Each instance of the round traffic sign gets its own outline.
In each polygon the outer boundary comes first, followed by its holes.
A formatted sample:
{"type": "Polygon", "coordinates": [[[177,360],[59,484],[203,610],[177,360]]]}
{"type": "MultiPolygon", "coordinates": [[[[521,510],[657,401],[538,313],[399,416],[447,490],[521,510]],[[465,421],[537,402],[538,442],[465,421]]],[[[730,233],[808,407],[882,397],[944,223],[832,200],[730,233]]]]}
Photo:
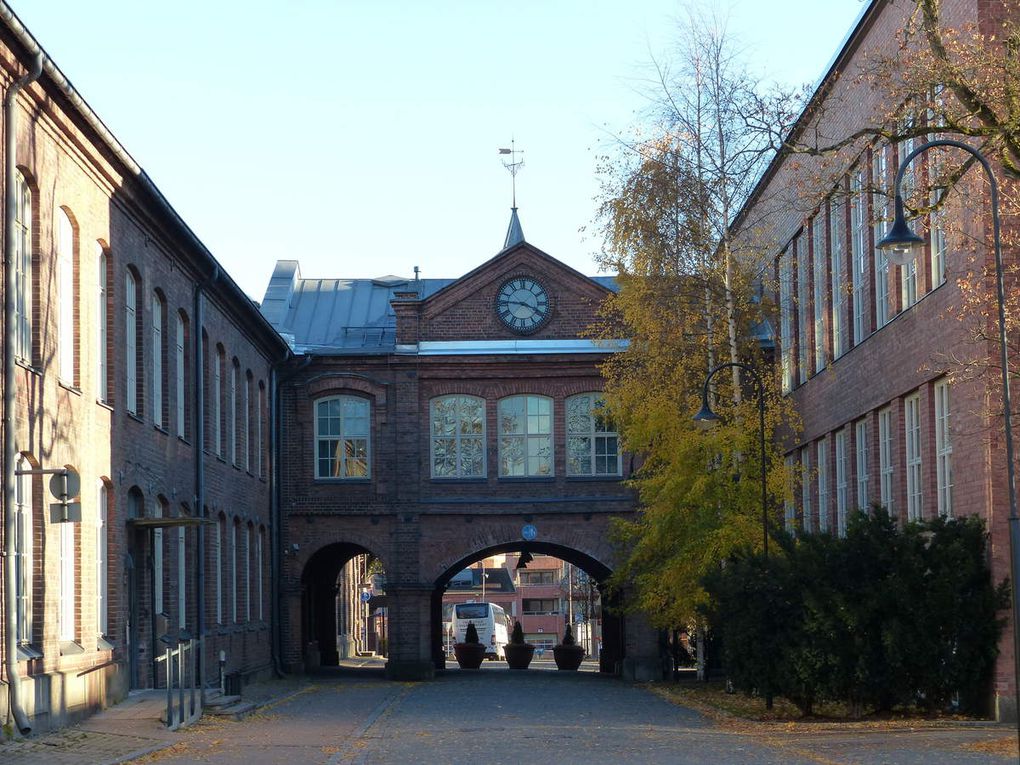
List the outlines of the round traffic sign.
{"type": "Polygon", "coordinates": [[[533,541],[537,536],[537,531],[536,527],[532,524],[526,524],[522,529],[521,534],[522,538],[527,541],[533,541]]]}

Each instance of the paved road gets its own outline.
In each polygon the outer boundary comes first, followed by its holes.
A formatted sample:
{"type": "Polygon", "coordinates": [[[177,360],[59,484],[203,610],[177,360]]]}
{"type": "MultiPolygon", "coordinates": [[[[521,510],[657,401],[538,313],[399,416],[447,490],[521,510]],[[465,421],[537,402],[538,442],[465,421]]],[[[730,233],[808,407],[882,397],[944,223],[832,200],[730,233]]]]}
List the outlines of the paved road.
{"type": "Polygon", "coordinates": [[[511,672],[494,663],[481,672],[450,671],[434,682],[398,684],[374,678],[315,678],[311,687],[241,722],[208,721],[180,735],[177,745],[144,761],[163,763],[215,763],[223,765],[259,765],[303,763],[373,765],[408,763],[467,765],[540,762],[561,764],[614,765],[618,763],[772,765],[985,765],[1009,762],[1013,759],[966,749],[965,745],[1009,737],[1011,729],[987,727],[913,731],[848,731],[836,729],[789,733],[778,727],[719,725],[690,710],[667,703],[644,688],[593,673],[511,672]]]}

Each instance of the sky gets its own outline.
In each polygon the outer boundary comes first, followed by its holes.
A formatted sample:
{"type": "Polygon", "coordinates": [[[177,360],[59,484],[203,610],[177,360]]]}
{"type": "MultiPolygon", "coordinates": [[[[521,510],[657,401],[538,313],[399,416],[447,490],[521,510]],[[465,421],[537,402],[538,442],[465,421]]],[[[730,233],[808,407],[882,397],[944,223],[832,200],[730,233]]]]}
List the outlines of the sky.
{"type": "MultiPolygon", "coordinates": [[[[526,241],[582,272],[594,276],[600,243],[591,231],[599,187],[595,164],[647,112],[652,61],[669,57],[685,5],[677,0],[263,0],[89,0],[9,0],[11,7],[66,76],[238,284],[255,300],[261,300],[277,259],[297,259],[304,277],[361,278],[393,274],[410,277],[416,265],[424,278],[457,278],[494,255],[502,248],[510,216],[512,180],[497,151],[514,140],[524,162],[516,178],[517,205],[526,241]]],[[[756,74],[789,86],[817,82],[865,4],[862,0],[702,0],[703,7],[719,12],[756,74]]]]}

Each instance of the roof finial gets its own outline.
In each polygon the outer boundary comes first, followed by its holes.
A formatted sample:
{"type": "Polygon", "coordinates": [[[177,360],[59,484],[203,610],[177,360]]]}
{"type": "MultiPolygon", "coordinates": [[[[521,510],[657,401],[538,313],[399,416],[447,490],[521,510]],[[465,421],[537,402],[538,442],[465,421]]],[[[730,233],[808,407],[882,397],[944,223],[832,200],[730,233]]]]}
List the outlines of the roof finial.
{"type": "Polygon", "coordinates": [[[516,209],[516,189],[515,185],[517,172],[524,164],[523,158],[517,159],[518,154],[523,155],[523,150],[516,150],[515,145],[515,140],[513,137],[511,143],[511,148],[501,148],[498,150],[500,155],[510,155],[511,159],[509,161],[503,160],[504,167],[509,171],[512,177],[512,209],[516,209]]]}

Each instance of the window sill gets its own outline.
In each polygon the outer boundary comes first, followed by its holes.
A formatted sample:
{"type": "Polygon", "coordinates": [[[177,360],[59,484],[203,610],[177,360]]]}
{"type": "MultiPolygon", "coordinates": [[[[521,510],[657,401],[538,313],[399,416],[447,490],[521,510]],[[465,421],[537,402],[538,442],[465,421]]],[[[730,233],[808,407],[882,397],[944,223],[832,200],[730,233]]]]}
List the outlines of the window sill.
{"type": "Polygon", "coordinates": [[[17,647],[17,657],[18,661],[28,661],[42,658],[43,654],[29,644],[19,644],[17,647]]]}
{"type": "Polygon", "coordinates": [[[557,479],[555,475],[549,476],[498,476],[498,482],[518,483],[525,482],[546,483],[553,482],[557,479]]]}
{"type": "Polygon", "coordinates": [[[189,447],[191,446],[191,442],[184,436],[180,435],[177,436],[178,441],[189,447]]]}
{"type": "Polygon", "coordinates": [[[619,482],[624,480],[622,475],[568,475],[565,479],[569,482],[619,482]]]}
{"type": "Polygon", "coordinates": [[[169,436],[169,431],[162,426],[154,423],[153,426],[154,429],[159,432],[166,436],[169,436]]]}
{"type": "Polygon", "coordinates": [[[102,399],[96,399],[96,405],[111,412],[115,411],[113,405],[102,399]]]}
{"type": "Polygon", "coordinates": [[[448,485],[451,484],[476,484],[485,483],[489,480],[486,476],[478,477],[436,477],[434,476],[429,479],[432,483],[448,485]]]}
{"type": "Polygon", "coordinates": [[[371,477],[367,478],[326,478],[318,477],[312,480],[315,484],[332,485],[338,485],[342,484],[347,485],[366,485],[371,484],[373,479],[371,477]]]}
{"type": "Polygon", "coordinates": [[[72,641],[60,641],[60,656],[69,656],[78,655],[84,653],[84,648],[76,642],[72,641]]]}
{"type": "Polygon", "coordinates": [[[15,359],[16,366],[20,367],[33,374],[37,375],[41,375],[42,373],[41,369],[33,365],[29,362],[23,359],[15,359]]]}
{"type": "Polygon", "coordinates": [[[226,461],[224,457],[220,454],[216,454],[215,456],[217,461],[221,463],[226,464],[226,461]]]}
{"type": "Polygon", "coordinates": [[[128,411],[127,416],[128,418],[137,422],[141,424],[145,424],[143,418],[134,412],[128,411]]]}
{"type": "Polygon", "coordinates": [[[65,390],[78,396],[82,395],[81,389],[73,384],[58,378],[58,385],[65,390]]]}
{"type": "Polygon", "coordinates": [[[96,651],[111,651],[116,649],[116,646],[109,640],[104,636],[101,635],[97,637],[97,642],[96,651]]]}

